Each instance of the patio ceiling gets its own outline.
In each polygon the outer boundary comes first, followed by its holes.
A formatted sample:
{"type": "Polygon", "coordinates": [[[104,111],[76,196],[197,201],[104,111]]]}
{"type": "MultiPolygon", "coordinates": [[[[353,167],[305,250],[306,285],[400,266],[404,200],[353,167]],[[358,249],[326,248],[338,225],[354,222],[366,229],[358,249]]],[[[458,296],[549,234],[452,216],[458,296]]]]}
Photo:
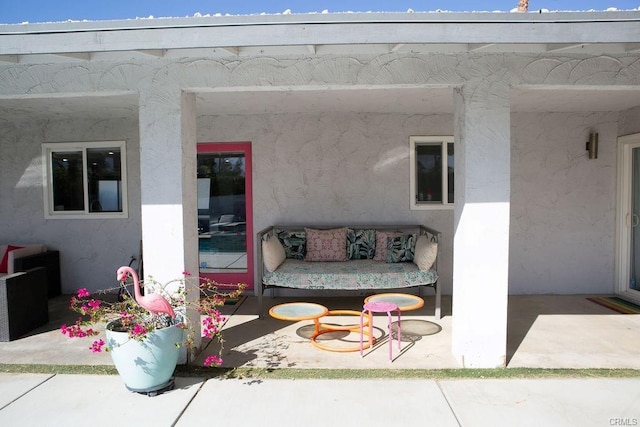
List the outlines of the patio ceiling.
{"type": "MultiPolygon", "coordinates": [[[[523,52],[541,54],[552,52],[600,54],[640,52],[640,11],[621,12],[487,13],[368,13],[228,16],[8,25],[0,25],[0,64],[46,64],[60,62],[81,64],[96,61],[124,61],[154,58],[225,58],[235,60],[242,57],[278,55],[308,57],[327,55],[366,55],[477,52],[523,52]]],[[[197,94],[198,115],[338,112],[406,113],[411,114],[453,113],[452,88],[393,87],[319,87],[213,90],[209,88],[186,88],[197,94]]],[[[0,119],[19,120],[27,116],[46,119],[75,118],[92,119],[132,117],[138,114],[137,93],[68,94],[36,96],[9,93],[0,97],[0,119]]],[[[640,105],[640,92],[636,86],[629,88],[514,88],[511,98],[511,111],[621,111],[640,105]]]]}
{"type": "MultiPolygon", "coordinates": [[[[452,88],[385,87],[379,88],[306,89],[302,90],[285,89],[250,91],[197,92],[197,110],[199,115],[249,115],[253,114],[343,112],[425,114],[449,114],[453,112],[452,88]]],[[[18,121],[27,118],[54,120],[77,118],[88,120],[98,120],[108,118],[129,118],[138,116],[137,95],[132,93],[100,94],[48,97],[11,97],[0,99],[0,118],[10,121],[18,121]]],[[[521,87],[511,90],[511,112],[564,112],[621,111],[640,106],[640,87],[607,88],[597,89],[580,87],[574,88],[559,88],[547,87],[525,88],[521,87]]]]}

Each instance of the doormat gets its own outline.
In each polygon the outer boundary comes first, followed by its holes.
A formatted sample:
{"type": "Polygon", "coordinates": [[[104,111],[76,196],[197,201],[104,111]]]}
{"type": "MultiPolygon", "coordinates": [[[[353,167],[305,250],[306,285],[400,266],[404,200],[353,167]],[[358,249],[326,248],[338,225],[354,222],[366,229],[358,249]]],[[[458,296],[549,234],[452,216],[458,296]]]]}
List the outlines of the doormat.
{"type": "Polygon", "coordinates": [[[622,314],[640,314],[640,306],[617,297],[588,297],[587,300],[588,300],[622,314]]]}

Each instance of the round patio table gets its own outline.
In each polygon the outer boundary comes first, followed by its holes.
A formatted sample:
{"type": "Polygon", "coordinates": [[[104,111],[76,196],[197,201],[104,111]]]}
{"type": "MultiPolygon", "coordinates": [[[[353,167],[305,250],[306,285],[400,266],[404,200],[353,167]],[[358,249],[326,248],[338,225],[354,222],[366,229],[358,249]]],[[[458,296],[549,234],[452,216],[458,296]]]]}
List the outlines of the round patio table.
{"type": "Polygon", "coordinates": [[[328,314],[328,308],[320,304],[303,302],[293,302],[274,306],[269,311],[269,315],[274,318],[281,320],[294,321],[309,320],[313,320],[315,326],[314,335],[317,335],[320,329],[320,324],[319,319],[328,314]]]}
{"type": "Polygon", "coordinates": [[[412,294],[394,293],[382,293],[369,296],[364,301],[365,303],[376,302],[386,302],[396,304],[400,311],[407,311],[416,310],[424,306],[424,300],[420,297],[412,294]]]}
{"type": "MultiPolygon", "coordinates": [[[[338,352],[354,352],[359,350],[359,346],[354,346],[346,348],[332,348],[318,342],[317,338],[321,335],[333,332],[345,331],[350,332],[355,332],[360,330],[360,325],[358,324],[339,326],[341,325],[330,325],[320,323],[320,319],[326,316],[345,315],[360,316],[361,312],[352,310],[335,310],[329,311],[327,307],[316,303],[298,302],[293,302],[274,306],[269,311],[269,315],[274,318],[281,320],[293,321],[310,320],[314,320],[314,331],[310,339],[313,345],[323,350],[338,352]]],[[[368,322],[364,326],[368,326],[368,322]]]]}

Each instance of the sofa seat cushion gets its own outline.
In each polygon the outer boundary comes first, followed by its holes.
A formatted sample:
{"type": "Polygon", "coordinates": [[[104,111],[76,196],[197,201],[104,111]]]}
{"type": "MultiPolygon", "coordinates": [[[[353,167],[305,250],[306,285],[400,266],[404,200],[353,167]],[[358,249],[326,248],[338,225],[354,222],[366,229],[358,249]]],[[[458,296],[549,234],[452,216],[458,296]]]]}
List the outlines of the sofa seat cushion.
{"type": "Polygon", "coordinates": [[[371,260],[352,260],[345,262],[308,262],[291,259],[286,259],[275,271],[264,273],[263,283],[268,286],[276,286],[301,289],[323,289],[346,290],[369,289],[387,289],[404,288],[435,283],[438,278],[437,272],[433,269],[422,271],[413,263],[382,263],[371,260]]]}

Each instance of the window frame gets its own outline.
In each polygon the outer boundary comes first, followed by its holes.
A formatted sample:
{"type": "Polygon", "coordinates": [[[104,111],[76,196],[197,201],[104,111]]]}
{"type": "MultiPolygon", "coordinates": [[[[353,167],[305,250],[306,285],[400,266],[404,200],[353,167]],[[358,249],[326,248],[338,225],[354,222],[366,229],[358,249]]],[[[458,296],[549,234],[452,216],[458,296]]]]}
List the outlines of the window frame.
{"type": "Polygon", "coordinates": [[[126,146],[126,141],[121,140],[113,141],[94,141],[72,142],[42,143],[43,182],[44,214],[45,219],[114,219],[128,218],[127,175],[126,146]],[[122,212],[90,212],[89,199],[87,149],[106,149],[109,148],[120,148],[121,194],[122,212]],[[61,151],[78,151],[82,152],[84,210],[68,211],[54,211],[52,160],[52,154],[61,151]]]}
{"type": "Polygon", "coordinates": [[[445,200],[426,203],[418,203],[417,186],[417,157],[416,150],[419,145],[440,145],[442,156],[442,195],[448,195],[448,144],[454,144],[454,136],[412,136],[409,138],[410,148],[409,156],[410,160],[410,210],[431,210],[454,209],[454,203],[448,202],[448,196],[445,200]]]}

